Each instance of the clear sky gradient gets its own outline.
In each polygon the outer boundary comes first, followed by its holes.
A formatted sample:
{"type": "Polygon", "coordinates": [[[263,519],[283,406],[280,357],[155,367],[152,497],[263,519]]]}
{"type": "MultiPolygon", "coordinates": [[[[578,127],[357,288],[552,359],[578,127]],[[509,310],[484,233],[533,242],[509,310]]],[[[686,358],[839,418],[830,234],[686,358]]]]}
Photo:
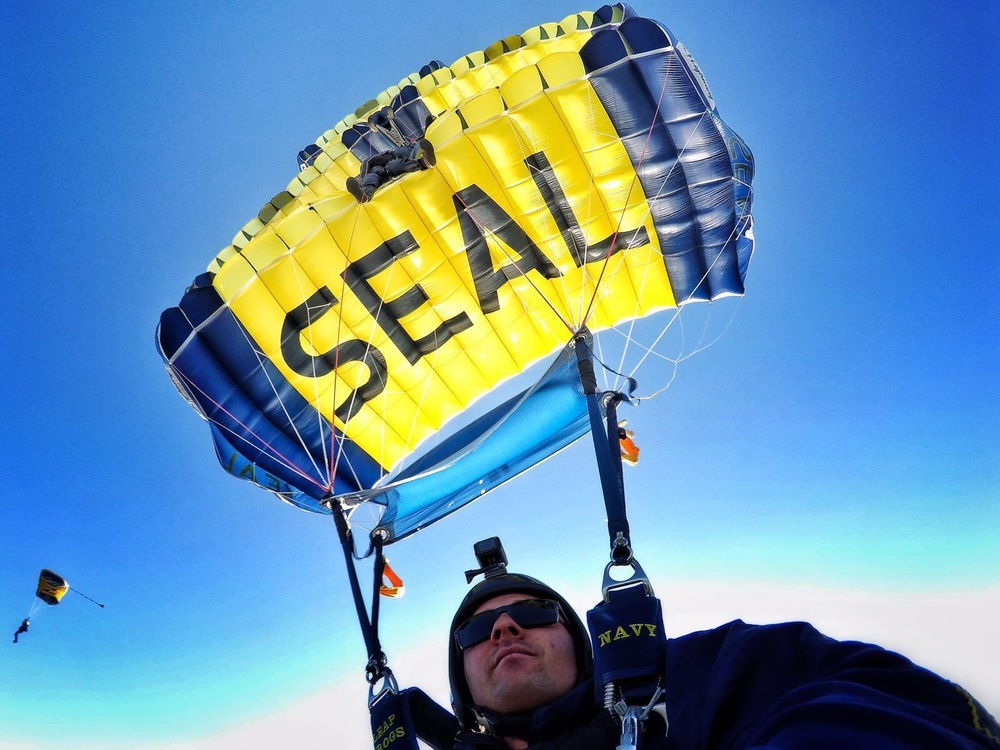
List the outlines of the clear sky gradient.
{"type": "MultiPolygon", "coordinates": [[[[218,468],[207,429],[172,387],[152,343],[158,317],[244,224],[295,175],[295,153],[355,107],[433,58],[449,63],[506,35],[591,7],[558,0],[431,4],[403,13],[399,3],[342,4],[234,2],[8,4],[0,27],[0,170],[3,268],[0,565],[0,626],[12,633],[31,606],[39,569],[49,567],[107,607],[101,609],[73,593],[38,615],[21,643],[0,645],[0,746],[29,748],[140,747],[364,747],[365,658],[331,521],[292,509],[218,468]]],[[[667,393],[626,413],[643,456],[626,478],[637,556],[657,584],[672,635],[730,620],[810,619],[833,635],[882,641],[970,687],[995,712],[1000,711],[993,630],[1000,608],[1000,420],[996,235],[1000,157],[1000,5],[984,0],[949,11],[941,3],[851,0],[829,5],[708,0],[633,4],[673,30],[701,64],[724,118],[755,151],[756,250],[744,299],[719,311],[720,341],[683,364],[667,393]]],[[[383,605],[385,649],[406,684],[425,683],[445,703],[443,639],[478,538],[500,534],[512,565],[570,591],[583,610],[597,601],[607,546],[603,506],[589,444],[581,443],[466,509],[388,551],[407,584],[406,597],[383,605]]]]}

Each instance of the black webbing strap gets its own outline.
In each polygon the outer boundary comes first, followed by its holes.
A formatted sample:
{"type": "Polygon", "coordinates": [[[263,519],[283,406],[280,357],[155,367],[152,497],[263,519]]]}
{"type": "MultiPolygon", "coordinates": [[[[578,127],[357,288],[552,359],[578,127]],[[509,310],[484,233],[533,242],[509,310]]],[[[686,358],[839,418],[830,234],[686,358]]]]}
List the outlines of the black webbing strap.
{"type": "Polygon", "coordinates": [[[620,549],[630,550],[630,535],[626,510],[616,406],[622,395],[615,392],[604,394],[599,391],[588,338],[590,333],[583,329],[576,337],[575,345],[581,382],[588,406],[588,412],[608,521],[609,536],[613,555],[620,549]],[[600,409],[600,399],[606,395],[605,407],[607,415],[606,425],[600,409]]]}
{"type": "MultiPolygon", "coordinates": [[[[352,534],[345,510],[342,503],[338,503],[332,510],[346,564],[349,582],[361,631],[368,654],[368,664],[365,673],[370,684],[381,678],[385,670],[386,658],[379,641],[377,631],[378,598],[376,589],[376,596],[373,602],[373,612],[371,620],[366,609],[353,557],[353,543],[352,534]]],[[[382,559],[379,553],[378,562],[382,559]]],[[[375,581],[382,580],[380,576],[375,581]]]]}
{"type": "Polygon", "coordinates": [[[603,590],[604,600],[588,613],[588,625],[592,636],[595,660],[595,697],[622,720],[622,732],[619,750],[635,750],[641,726],[655,703],[661,699],[665,661],[665,639],[660,602],[653,594],[644,573],[633,556],[626,510],[620,436],[617,414],[617,403],[630,397],[636,382],[630,377],[627,395],[614,391],[601,393],[598,389],[589,340],[589,332],[582,330],[575,340],[581,382],[588,402],[588,411],[606,508],[611,549],[611,560],[606,569],[603,590]],[[632,567],[632,578],[617,584],[611,574],[612,569],[624,566],[632,567]],[[601,415],[601,398],[606,416],[601,415]]]}
{"type": "Polygon", "coordinates": [[[373,576],[373,585],[371,615],[372,632],[376,645],[380,646],[378,635],[380,602],[381,598],[381,590],[385,568],[385,560],[383,555],[384,537],[376,532],[372,537],[373,546],[375,557],[373,576]]]}
{"type": "Polygon", "coordinates": [[[368,654],[366,677],[370,685],[369,702],[373,747],[377,750],[419,750],[418,737],[437,750],[451,750],[459,727],[455,717],[416,687],[399,691],[380,644],[378,632],[380,589],[385,568],[383,552],[384,538],[377,534],[373,534],[372,543],[375,556],[373,597],[370,617],[367,613],[353,556],[353,537],[344,507],[339,504],[333,507],[333,514],[345,559],[349,581],[361,631],[368,654]],[[376,692],[376,684],[381,684],[381,689],[376,692]]]}

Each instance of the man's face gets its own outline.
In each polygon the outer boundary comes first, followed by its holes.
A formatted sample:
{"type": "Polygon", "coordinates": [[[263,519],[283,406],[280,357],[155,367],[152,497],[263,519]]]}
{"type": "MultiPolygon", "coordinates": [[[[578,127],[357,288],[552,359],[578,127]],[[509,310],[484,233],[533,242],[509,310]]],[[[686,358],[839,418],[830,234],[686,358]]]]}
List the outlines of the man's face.
{"type": "MultiPolygon", "coordinates": [[[[577,669],[573,640],[562,622],[531,628],[522,628],[506,612],[498,616],[488,639],[465,650],[463,656],[465,677],[474,703],[502,714],[528,710],[550,703],[568,692],[576,683],[577,669]]],[[[511,593],[493,597],[479,606],[474,614],[533,598],[526,594],[511,593]]]]}

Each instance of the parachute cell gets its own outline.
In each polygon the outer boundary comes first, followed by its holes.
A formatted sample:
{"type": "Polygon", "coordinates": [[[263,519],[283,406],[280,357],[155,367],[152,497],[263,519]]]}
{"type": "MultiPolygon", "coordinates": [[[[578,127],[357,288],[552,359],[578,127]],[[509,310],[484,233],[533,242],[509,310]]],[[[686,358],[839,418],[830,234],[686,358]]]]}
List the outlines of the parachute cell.
{"type": "Polygon", "coordinates": [[[753,159],[748,146],[721,120],[699,69],[666,28],[620,4],[531,29],[445,66],[434,62],[373,99],[301,152],[299,174],[222,250],[176,306],[162,313],[156,344],[179,391],[211,425],[219,460],[227,470],[304,509],[325,513],[336,499],[352,507],[369,500],[384,508],[381,526],[389,543],[442,517],[579,438],[588,430],[587,409],[570,344],[582,331],[598,332],[689,303],[740,294],[753,244],[750,212],[753,159]],[[386,183],[362,206],[345,191],[345,183],[371,155],[418,138],[432,142],[437,164],[386,183]],[[437,439],[476,402],[549,357],[552,361],[538,380],[444,439],[437,439]]]}

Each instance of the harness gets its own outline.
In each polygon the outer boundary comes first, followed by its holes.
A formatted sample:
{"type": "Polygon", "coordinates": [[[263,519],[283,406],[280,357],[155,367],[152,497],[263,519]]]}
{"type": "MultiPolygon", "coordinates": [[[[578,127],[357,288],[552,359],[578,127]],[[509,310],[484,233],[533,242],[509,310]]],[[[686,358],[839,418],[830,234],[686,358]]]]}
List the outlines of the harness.
{"type": "MultiPolygon", "coordinates": [[[[583,329],[574,340],[580,378],[586,399],[608,521],[610,560],[604,571],[601,601],[586,614],[594,655],[593,700],[618,722],[620,736],[617,750],[638,750],[643,727],[656,705],[664,702],[663,688],[666,665],[666,638],[661,605],[632,549],[626,508],[622,467],[623,436],[617,417],[617,404],[630,398],[636,383],[629,377],[627,391],[599,391],[588,330],[583,329]]],[[[366,668],[374,750],[418,750],[418,737],[436,750],[452,750],[459,727],[457,719],[418,688],[399,689],[377,635],[380,596],[399,594],[403,584],[387,565],[382,551],[385,538],[377,528],[370,538],[375,561],[371,613],[367,612],[353,558],[354,544],[346,510],[341,504],[333,512],[347,565],[351,589],[368,656],[366,668]]]]}
{"type": "Polygon", "coordinates": [[[662,702],[666,659],[666,638],[660,601],[654,594],[648,578],[633,554],[628,523],[622,469],[622,437],[617,416],[617,405],[631,396],[636,381],[628,377],[628,392],[598,390],[588,332],[584,329],[575,340],[580,376],[586,397],[608,521],[610,560],[605,569],[602,587],[602,601],[587,613],[588,629],[591,635],[595,665],[595,700],[621,720],[621,736],[618,750],[636,750],[642,726],[655,706],[662,702]]]}

